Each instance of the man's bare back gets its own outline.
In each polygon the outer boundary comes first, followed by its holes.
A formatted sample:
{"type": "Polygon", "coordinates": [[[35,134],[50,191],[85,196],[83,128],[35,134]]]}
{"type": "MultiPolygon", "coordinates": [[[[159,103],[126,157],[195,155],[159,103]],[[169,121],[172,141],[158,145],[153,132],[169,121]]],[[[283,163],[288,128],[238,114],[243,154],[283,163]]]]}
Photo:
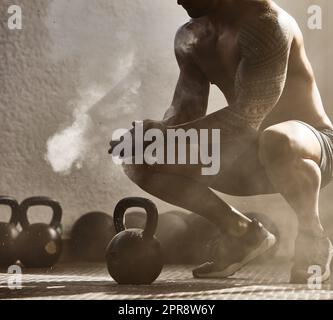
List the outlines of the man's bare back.
{"type": "MultiPolygon", "coordinates": [[[[241,54],[237,39],[242,23],[246,23],[246,20],[250,19],[248,10],[245,17],[241,17],[236,21],[227,22],[224,26],[214,24],[210,18],[206,16],[198,19],[193,19],[180,28],[176,36],[175,44],[177,54],[182,56],[184,60],[188,59],[199,68],[203,75],[212,84],[216,85],[225,95],[229,105],[233,105],[235,98],[235,79],[241,58],[241,54]]],[[[302,33],[296,21],[286,12],[275,4],[271,3],[270,7],[263,9],[272,11],[279,19],[287,22],[290,26],[293,36],[289,58],[287,77],[282,95],[274,108],[265,118],[260,128],[262,130],[275,124],[290,120],[301,120],[317,128],[333,128],[333,126],[324,109],[311,65],[306,55],[302,33]]],[[[254,19],[263,14],[260,9],[250,12],[254,19]]]]}

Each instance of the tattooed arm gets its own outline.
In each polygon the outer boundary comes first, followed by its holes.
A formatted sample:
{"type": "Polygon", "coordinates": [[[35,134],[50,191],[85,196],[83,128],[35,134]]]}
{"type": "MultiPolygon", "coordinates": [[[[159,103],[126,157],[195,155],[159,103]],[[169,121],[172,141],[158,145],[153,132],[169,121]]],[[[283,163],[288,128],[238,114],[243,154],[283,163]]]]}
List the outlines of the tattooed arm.
{"type": "Polygon", "coordinates": [[[208,80],[202,72],[193,61],[190,53],[191,49],[191,41],[195,40],[195,32],[192,30],[186,30],[186,25],[179,29],[176,35],[175,42],[175,52],[180,71],[179,79],[177,84],[172,103],[170,107],[165,114],[163,122],[167,125],[176,125],[186,123],[202,117],[206,114],[207,109],[210,84],[208,80]]]}
{"type": "Polygon", "coordinates": [[[218,128],[222,130],[222,134],[231,135],[236,132],[242,132],[251,129],[256,132],[264,119],[276,105],[280,98],[284,88],[287,75],[287,70],[292,37],[290,29],[287,21],[279,21],[277,17],[271,15],[267,15],[246,23],[239,32],[238,39],[238,43],[242,57],[236,74],[235,87],[236,99],[234,104],[205,117],[193,122],[173,127],[176,128],[182,128],[186,130],[191,128],[202,129],[218,128]]]}

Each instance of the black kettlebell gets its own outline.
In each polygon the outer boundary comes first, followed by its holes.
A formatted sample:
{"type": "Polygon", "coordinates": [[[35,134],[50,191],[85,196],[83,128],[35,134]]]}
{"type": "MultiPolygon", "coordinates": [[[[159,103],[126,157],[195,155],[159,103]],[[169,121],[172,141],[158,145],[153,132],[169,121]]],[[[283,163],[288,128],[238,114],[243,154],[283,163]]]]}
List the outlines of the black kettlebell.
{"type": "Polygon", "coordinates": [[[0,196],[0,205],[10,206],[11,210],[11,217],[9,223],[0,222],[0,267],[7,267],[16,263],[17,259],[17,250],[16,246],[17,244],[17,240],[19,233],[17,226],[19,222],[19,206],[18,202],[14,199],[6,196],[0,196]]]}
{"type": "Polygon", "coordinates": [[[105,251],[108,245],[116,233],[115,233],[112,216],[109,215],[103,212],[90,212],[80,217],[73,226],[71,233],[71,241],[70,239],[71,250],[74,256],[84,261],[95,262],[105,262],[105,251]]]}
{"type": "Polygon", "coordinates": [[[118,203],[114,212],[114,223],[117,234],[112,240],[107,248],[106,257],[108,270],[112,278],[119,284],[131,284],[136,285],[151,284],[157,279],[161,272],[163,267],[163,257],[160,244],[154,235],[157,227],[158,219],[158,212],[154,203],[148,199],[140,198],[125,198],[118,203]],[[125,229],[124,222],[124,217],[126,210],[133,207],[145,209],[147,216],[147,220],[145,229],[125,229]]]}
{"type": "Polygon", "coordinates": [[[20,206],[20,222],[23,229],[18,238],[19,254],[19,259],[24,266],[28,268],[48,268],[53,266],[58,260],[61,254],[62,248],[62,241],[61,236],[58,230],[61,225],[62,209],[59,203],[47,197],[32,197],[23,201],[20,206]],[[50,207],[53,211],[52,221],[49,225],[42,223],[31,224],[29,223],[27,214],[29,209],[34,206],[43,206],[50,207]]]}

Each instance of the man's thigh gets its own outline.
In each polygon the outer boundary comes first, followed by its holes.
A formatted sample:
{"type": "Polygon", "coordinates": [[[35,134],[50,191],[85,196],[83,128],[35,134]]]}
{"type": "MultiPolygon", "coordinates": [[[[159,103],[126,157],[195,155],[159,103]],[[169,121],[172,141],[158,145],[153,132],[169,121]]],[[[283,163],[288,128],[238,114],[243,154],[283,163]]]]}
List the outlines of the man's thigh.
{"type": "MultiPolygon", "coordinates": [[[[263,165],[260,158],[259,153],[261,147],[260,143],[262,135],[273,132],[289,139],[295,153],[304,158],[320,162],[321,149],[318,140],[313,132],[305,125],[296,121],[288,121],[269,127],[259,134],[256,139],[250,140],[244,137],[245,144],[238,138],[225,144],[222,142],[220,158],[221,160],[221,165],[219,173],[211,176],[202,174],[203,165],[196,165],[186,164],[187,165],[174,164],[138,165],[135,169],[148,176],[156,173],[181,176],[197,182],[223,193],[236,196],[247,196],[271,194],[277,193],[267,174],[266,169],[263,165]]],[[[272,146],[274,148],[279,146],[272,146]]]]}
{"type": "Polygon", "coordinates": [[[149,178],[157,174],[164,174],[171,177],[174,176],[186,178],[189,182],[193,181],[207,187],[226,194],[237,196],[250,196],[254,195],[275,193],[264,168],[259,161],[258,152],[258,142],[257,141],[248,145],[246,149],[237,157],[235,158],[235,150],[226,148],[221,153],[222,163],[218,174],[212,175],[204,175],[202,170],[204,166],[200,164],[158,164],[150,165],[146,164],[140,165],[126,165],[124,169],[127,174],[134,180],[133,178],[148,182],[149,178]],[[224,159],[230,159],[236,159],[231,162],[224,159]]]}
{"type": "MultiPolygon", "coordinates": [[[[297,159],[309,159],[320,165],[321,153],[322,152],[320,143],[314,131],[315,129],[299,121],[287,121],[269,127],[260,133],[256,142],[243,153],[228,170],[221,174],[221,178],[216,185],[217,189],[226,190],[226,193],[237,195],[248,195],[271,194],[276,193],[274,186],[267,174],[270,165],[269,163],[264,166],[260,154],[263,148],[267,147],[263,143],[265,136],[272,137],[271,144],[267,149],[273,153],[272,162],[283,156],[283,154],[278,152],[285,147],[287,143],[289,153],[297,159]]],[[[281,169],[281,175],[285,174],[285,168],[283,162],[281,162],[283,166],[281,169]]]]}
{"type": "MultiPolygon", "coordinates": [[[[163,174],[187,178],[189,181],[193,181],[226,194],[238,196],[246,196],[271,193],[274,191],[268,179],[264,168],[260,163],[258,155],[258,141],[257,137],[249,139],[246,135],[240,136],[235,133],[235,139],[221,140],[219,159],[214,159],[214,162],[220,161],[220,169],[218,173],[213,175],[208,175],[202,170],[212,165],[192,164],[176,164],[133,165],[125,166],[125,172],[133,178],[133,174],[142,181],[148,182],[149,177],[155,174],[163,174]]],[[[185,159],[189,160],[189,155],[188,151],[185,159]]],[[[164,159],[168,158],[166,153],[164,159]]]]}
{"type": "Polygon", "coordinates": [[[210,187],[220,192],[234,196],[248,196],[272,194],[277,193],[271,183],[264,167],[261,163],[259,156],[259,138],[258,140],[250,144],[246,150],[228,167],[221,171],[217,179],[215,179],[210,187]]]}

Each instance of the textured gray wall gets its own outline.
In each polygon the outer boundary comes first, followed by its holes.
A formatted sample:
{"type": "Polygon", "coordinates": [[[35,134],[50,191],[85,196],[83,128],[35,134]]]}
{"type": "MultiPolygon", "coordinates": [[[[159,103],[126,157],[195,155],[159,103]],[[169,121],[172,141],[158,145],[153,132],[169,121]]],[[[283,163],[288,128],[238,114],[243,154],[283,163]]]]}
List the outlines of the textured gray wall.
{"type": "MultiPolygon", "coordinates": [[[[0,6],[0,111],[1,116],[0,139],[1,147],[0,168],[1,172],[0,194],[10,194],[20,200],[33,195],[47,195],[58,199],[64,207],[64,224],[67,231],[78,216],[91,210],[104,210],[111,213],[117,200],[128,195],[146,195],[127,179],[106,153],[109,140],[114,129],[128,126],[133,119],[160,118],[170,103],[178,73],[173,53],[173,38],[176,30],[188,18],[174,0],[70,0],[38,0],[28,1],[2,0],[0,6]],[[23,30],[9,31],[7,27],[7,9],[10,4],[21,4],[23,11],[23,30]]],[[[329,59],[333,49],[333,45],[330,40],[333,21],[329,15],[333,7],[333,2],[329,0],[314,1],[304,0],[291,1],[279,0],[280,4],[296,18],[304,32],[308,54],[313,64],[324,101],[331,116],[333,115],[331,82],[330,78],[333,68],[329,59]],[[312,4],[321,4],[324,14],[323,31],[310,31],[307,27],[307,7],[312,4]]],[[[248,211],[257,210],[266,212],[280,225],[285,240],[294,237],[295,218],[285,203],[277,196],[248,198],[224,197],[239,209],[248,211]]],[[[226,104],[223,96],[214,89],[209,103],[211,111],[226,104]]],[[[321,204],[325,218],[330,210],[330,187],[323,192],[321,204]]],[[[284,241],[283,248],[289,252],[292,248],[289,241],[284,241]]],[[[157,201],[161,210],[171,208],[164,203],[157,201]]]]}

